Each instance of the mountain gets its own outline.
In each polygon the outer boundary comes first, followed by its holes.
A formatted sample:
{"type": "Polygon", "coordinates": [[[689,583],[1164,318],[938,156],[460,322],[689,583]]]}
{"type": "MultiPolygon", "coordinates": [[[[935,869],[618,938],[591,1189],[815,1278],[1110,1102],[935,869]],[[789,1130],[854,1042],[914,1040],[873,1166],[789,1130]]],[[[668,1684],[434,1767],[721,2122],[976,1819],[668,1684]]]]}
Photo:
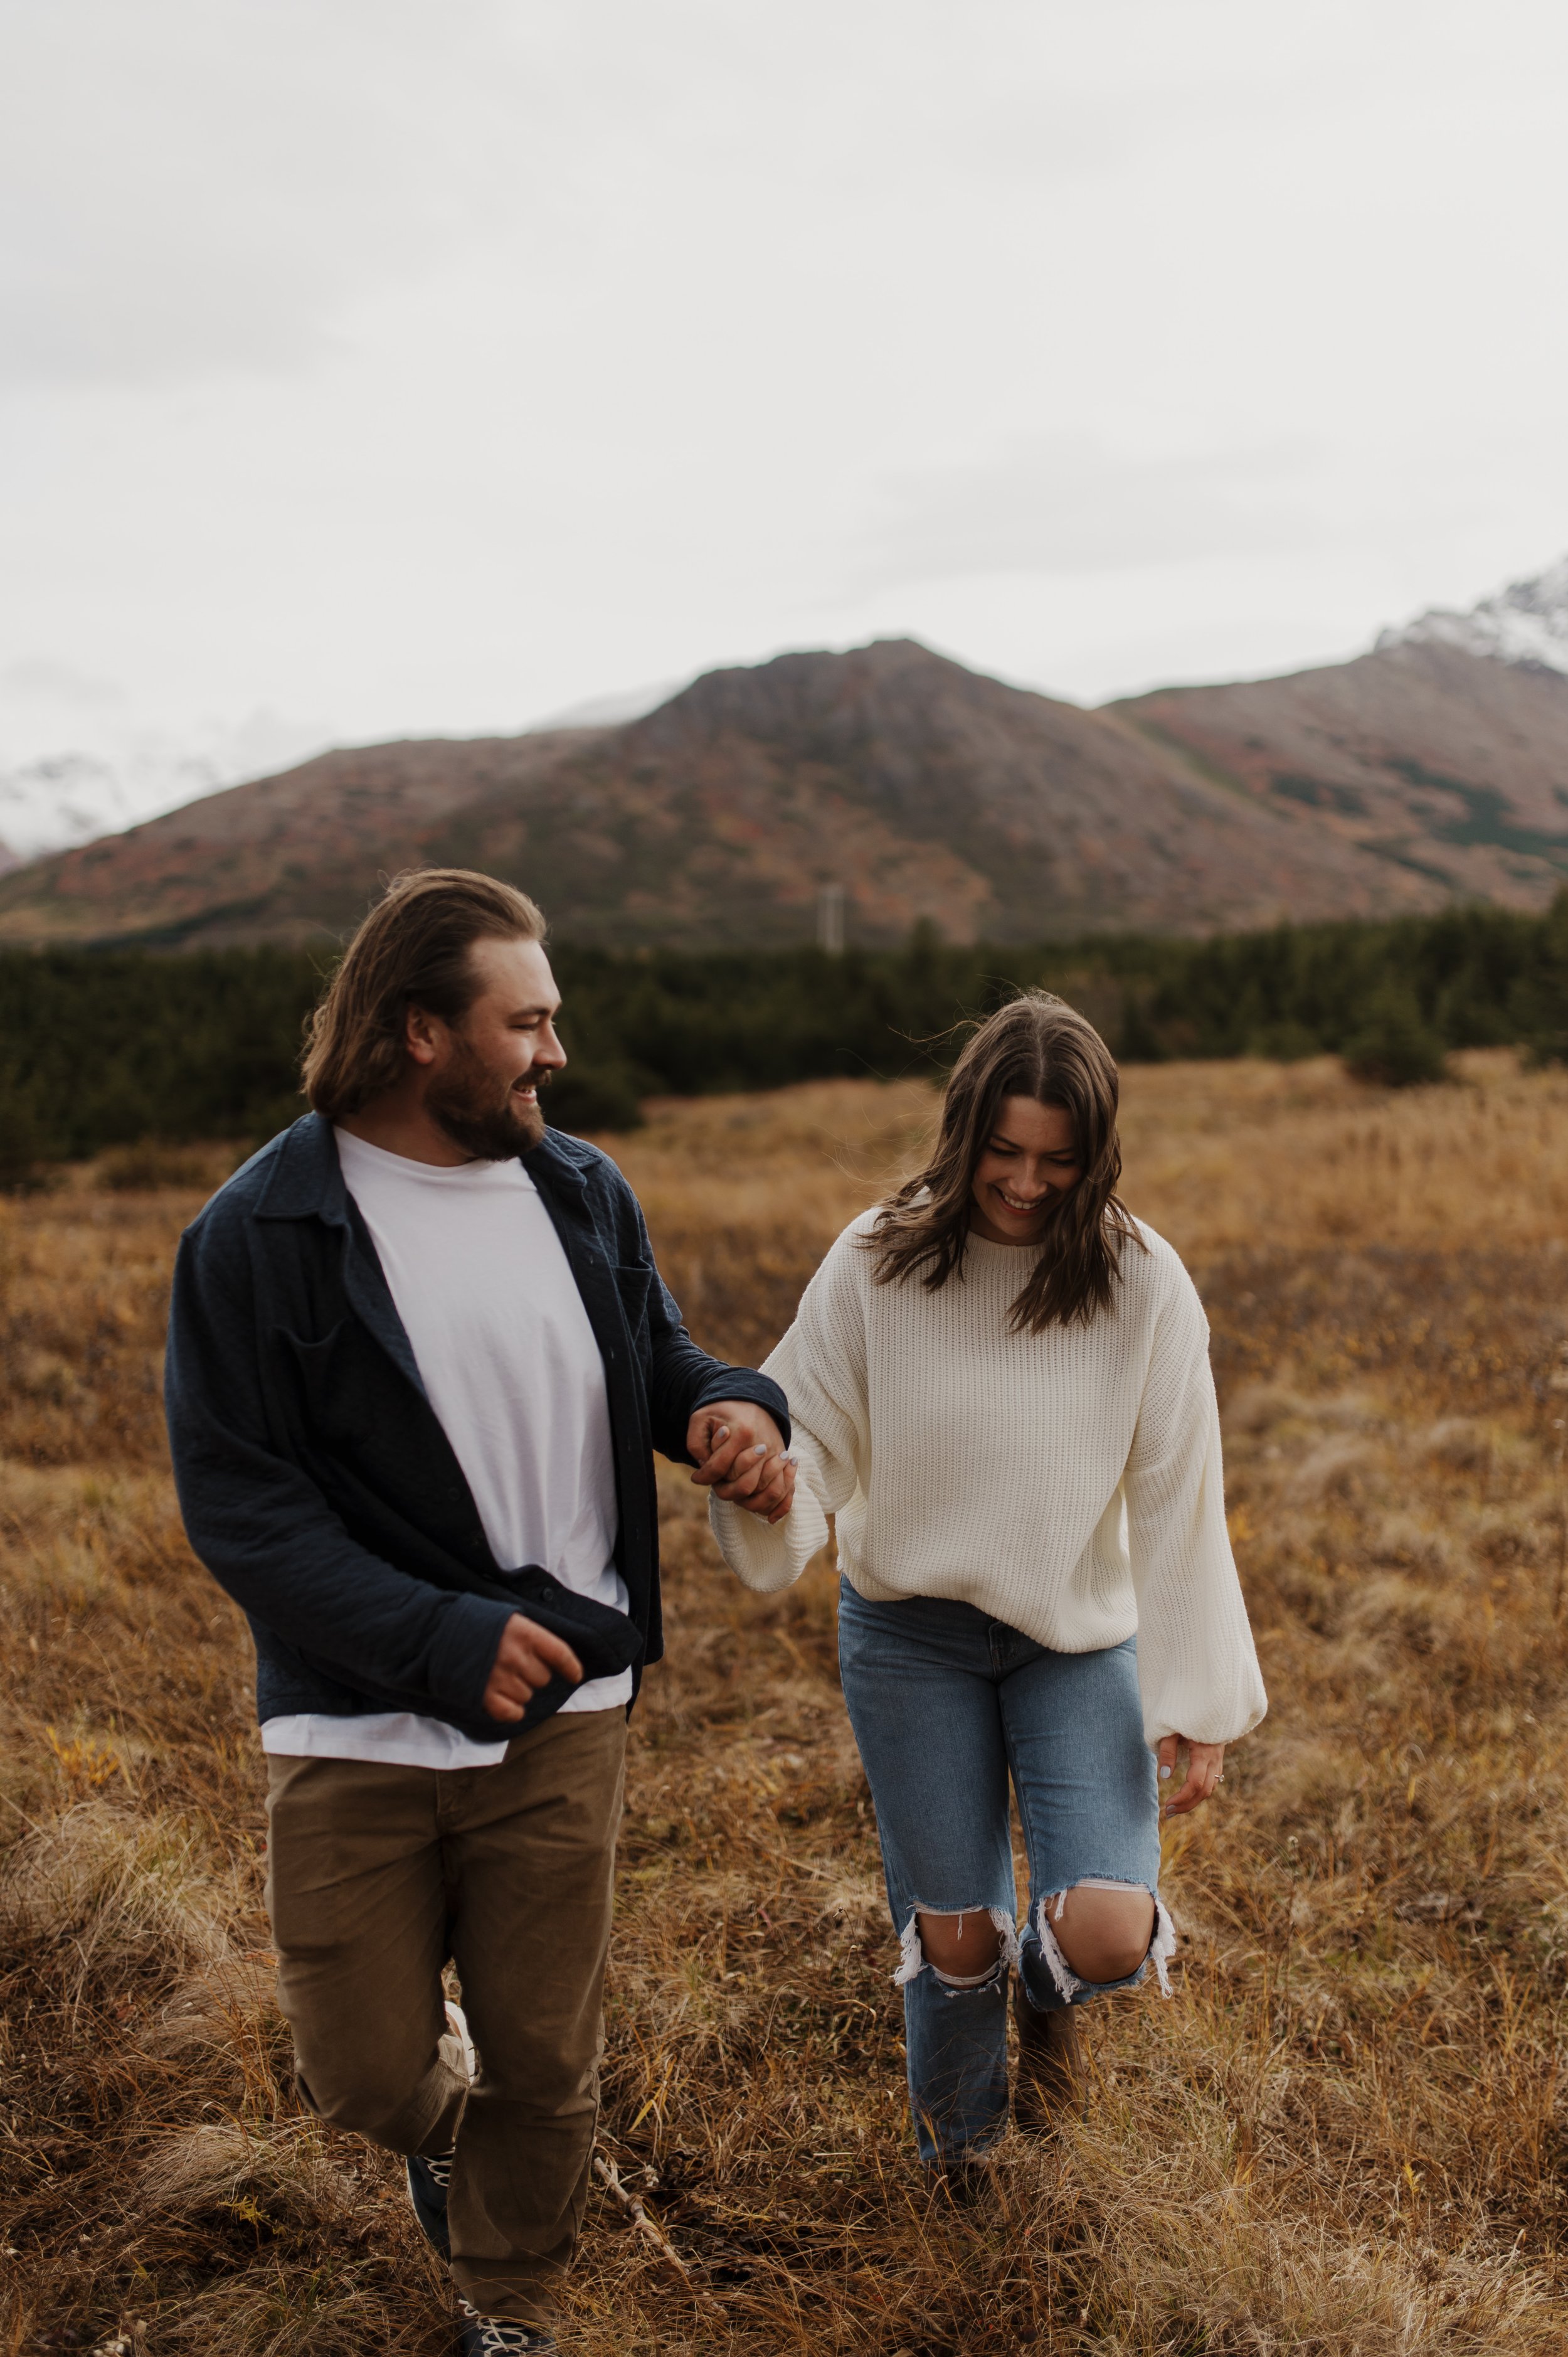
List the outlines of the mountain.
{"type": "Polygon", "coordinates": [[[1408,625],[1381,632],[1376,645],[1380,651],[1408,643],[1449,645],[1467,652],[1568,674],[1568,556],[1541,575],[1516,582],[1465,613],[1439,608],[1430,609],[1408,625]]]}
{"type": "Polygon", "coordinates": [[[0,877],[0,942],[136,941],[158,943],[331,940],[353,925],[385,874],[416,862],[482,866],[534,891],[563,938],[607,943],[758,946],[810,940],[822,888],[843,888],[851,941],[886,943],[928,919],[951,939],[1026,940],[1120,928],[1192,933],[1324,916],[1394,914],[1469,899],[1540,909],[1568,877],[1568,563],[1460,615],[1427,614],[1354,661],[1257,683],[1165,690],[1090,711],[979,675],[908,640],[713,672],[638,716],[505,738],[404,743],[328,754],[0,877]]]}
{"type": "Polygon", "coordinates": [[[1373,651],[1351,662],[1251,683],[1176,689],[1124,701],[1112,707],[1149,739],[1188,759],[1200,773],[1247,795],[1258,810],[1309,812],[1320,832],[1390,871],[1422,879],[1442,899],[1476,899],[1522,908],[1541,908],[1568,878],[1568,561],[1459,615],[1436,610],[1380,637],[1373,651]]]}
{"type": "Polygon", "coordinates": [[[897,640],[843,654],[803,653],[705,675],[646,716],[617,727],[554,730],[516,739],[397,745],[323,756],[281,776],[241,786],[0,879],[0,940],[211,942],[327,938],[354,923],[384,872],[418,861],[480,866],[534,890],[561,934],[581,941],[751,945],[810,940],[822,885],[845,888],[852,940],[887,942],[928,918],[950,938],[1022,938],[1124,926],[1187,931],[1267,921],[1305,904],[1317,910],[1423,905],[1419,880],[1380,870],[1297,808],[1271,809],[1206,777],[1116,714],[1096,714],[974,674],[912,642],[897,640]]]}
{"type": "Polygon", "coordinates": [[[127,801],[116,773],[94,756],[68,751],[15,762],[0,770],[0,875],[62,845],[90,841],[130,823],[136,814],[127,801]]]}
{"type": "Polygon", "coordinates": [[[177,726],[143,713],[114,683],[72,672],[65,666],[35,662],[0,665],[0,873],[38,857],[116,832],[314,750],[324,741],[325,732],[261,710],[232,725],[199,716],[177,726]]]}
{"type": "Polygon", "coordinates": [[[559,729],[513,739],[413,742],[321,755],[293,770],[211,794],[115,835],[39,860],[0,879],[0,942],[147,941],[162,944],[312,942],[334,935],[361,914],[383,874],[446,855],[432,851],[469,805],[527,796],[541,777],[597,732],[559,729]]]}

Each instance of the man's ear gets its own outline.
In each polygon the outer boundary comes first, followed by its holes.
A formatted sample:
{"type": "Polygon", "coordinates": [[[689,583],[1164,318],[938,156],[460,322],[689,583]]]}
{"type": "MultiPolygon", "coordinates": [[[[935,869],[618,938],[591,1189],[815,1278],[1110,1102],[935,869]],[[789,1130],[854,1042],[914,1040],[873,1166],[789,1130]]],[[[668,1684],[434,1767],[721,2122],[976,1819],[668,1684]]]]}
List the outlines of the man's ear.
{"type": "Polygon", "coordinates": [[[426,1069],[436,1061],[439,1052],[439,1034],[445,1028],[424,1008],[411,1004],[405,1011],[404,1045],[411,1060],[426,1069]]]}

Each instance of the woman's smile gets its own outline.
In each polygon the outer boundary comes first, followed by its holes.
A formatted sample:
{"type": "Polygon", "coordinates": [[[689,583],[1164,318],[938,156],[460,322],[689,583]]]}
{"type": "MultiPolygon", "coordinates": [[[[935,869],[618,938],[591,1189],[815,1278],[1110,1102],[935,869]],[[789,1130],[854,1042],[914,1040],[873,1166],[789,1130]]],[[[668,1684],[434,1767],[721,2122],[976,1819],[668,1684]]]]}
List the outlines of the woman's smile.
{"type": "Polygon", "coordinates": [[[1032,1217],[1047,1205],[1052,1199],[1050,1192],[1026,1200],[1017,1198],[1000,1186],[993,1189],[996,1197],[1008,1211],[1023,1217],[1032,1217]]]}
{"type": "Polygon", "coordinates": [[[1070,1114],[1064,1108],[1011,1095],[1000,1103],[972,1178],[971,1226],[990,1241],[1023,1246],[1039,1243],[1058,1204],[1072,1192],[1082,1174],[1082,1157],[1070,1114]]]}

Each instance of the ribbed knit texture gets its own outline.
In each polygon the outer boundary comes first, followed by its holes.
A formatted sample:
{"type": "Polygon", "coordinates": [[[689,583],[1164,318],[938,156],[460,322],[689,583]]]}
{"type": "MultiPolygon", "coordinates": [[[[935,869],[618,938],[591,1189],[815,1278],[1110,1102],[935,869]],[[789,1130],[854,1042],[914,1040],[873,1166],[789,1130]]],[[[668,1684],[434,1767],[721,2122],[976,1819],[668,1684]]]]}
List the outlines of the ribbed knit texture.
{"type": "Polygon", "coordinates": [[[712,1523],[727,1561],[746,1586],[767,1594],[789,1585],[825,1542],[833,1513],[842,1569],[868,1600],[929,1595],[965,1600],[1058,1652],[1084,1652],[1120,1643],[1135,1631],[1146,1735],[1230,1742],[1258,1723],[1267,1704],[1226,1529],[1219,1420],[1202,1306],[1176,1253],[1148,1227],[1124,1246],[1113,1305],[1086,1326],[1014,1333],[1007,1315],[1029,1272],[1028,1252],[971,1236],[960,1271],[934,1293],[918,1281],[875,1285],[868,1211],[840,1236],[803,1295],[795,1321],[766,1364],[789,1396],[800,1475],[791,1513],[775,1527],[714,1499],[712,1523]]]}

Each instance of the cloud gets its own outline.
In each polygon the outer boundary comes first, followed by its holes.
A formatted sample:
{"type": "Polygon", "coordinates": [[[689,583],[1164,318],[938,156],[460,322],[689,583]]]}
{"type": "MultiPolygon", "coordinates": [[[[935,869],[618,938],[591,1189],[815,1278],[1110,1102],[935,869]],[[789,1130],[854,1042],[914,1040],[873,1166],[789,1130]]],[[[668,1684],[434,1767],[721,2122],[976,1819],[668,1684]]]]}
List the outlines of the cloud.
{"type": "Polygon", "coordinates": [[[1305,443],[1287,443],[1259,450],[1152,457],[1116,457],[1086,436],[1068,434],[1021,444],[983,461],[886,479],[853,561],[854,589],[971,576],[1098,572],[1242,554],[1272,554],[1319,541],[1326,526],[1311,503],[1316,456],[1305,443]]]}
{"type": "Polygon", "coordinates": [[[496,0],[466,0],[463,9],[435,10],[414,0],[11,0],[0,101],[0,346],[8,380],[161,380],[220,368],[290,369],[328,349],[346,306],[427,265],[464,228],[465,148],[474,118],[473,51],[492,31],[496,0]]]}
{"type": "MultiPolygon", "coordinates": [[[[915,630],[988,666],[1092,693],[1167,662],[1214,672],[1351,643],[1378,622],[1522,566],[1568,502],[1568,447],[1559,417],[1568,315],[1541,296],[1539,224],[1552,221],[1568,12],[1534,0],[1464,11],[1455,0],[1326,0],[1309,21],[1237,0],[796,0],[789,8],[676,0],[7,0],[0,14],[1,655],[38,649],[126,685],[131,720],[187,737],[203,713],[306,712],[355,737],[490,728],[583,698],[608,680],[659,680],[785,644],[915,630]]],[[[0,761],[96,747],[91,698],[0,694],[0,761]]]]}
{"type": "Polygon", "coordinates": [[[68,663],[40,658],[0,667],[0,873],[7,865],[124,828],[220,788],[283,768],[324,748],[334,732],[260,708],[232,721],[203,713],[160,718],[136,707],[133,698],[111,681],[85,674],[68,663]]]}
{"type": "Polygon", "coordinates": [[[0,730],[14,711],[45,709],[53,718],[63,714],[95,717],[122,711],[129,703],[124,689],[116,682],[62,661],[42,657],[16,660],[0,666],[0,730]]]}
{"type": "Polygon", "coordinates": [[[220,371],[301,371],[352,338],[355,313],[418,277],[460,271],[488,250],[528,303],[601,284],[623,302],[651,268],[667,287],[721,268],[726,307],[787,303],[792,266],[810,298],[821,294],[821,246],[847,222],[883,260],[912,243],[929,260],[1085,171],[1102,177],[1152,135],[1152,94],[1062,82],[1063,50],[1031,0],[984,0],[978,27],[928,0],[802,0],[789,12],[736,9],[726,1],[467,0],[6,0],[0,78],[0,376],[12,382],[163,382],[220,371]]]}

